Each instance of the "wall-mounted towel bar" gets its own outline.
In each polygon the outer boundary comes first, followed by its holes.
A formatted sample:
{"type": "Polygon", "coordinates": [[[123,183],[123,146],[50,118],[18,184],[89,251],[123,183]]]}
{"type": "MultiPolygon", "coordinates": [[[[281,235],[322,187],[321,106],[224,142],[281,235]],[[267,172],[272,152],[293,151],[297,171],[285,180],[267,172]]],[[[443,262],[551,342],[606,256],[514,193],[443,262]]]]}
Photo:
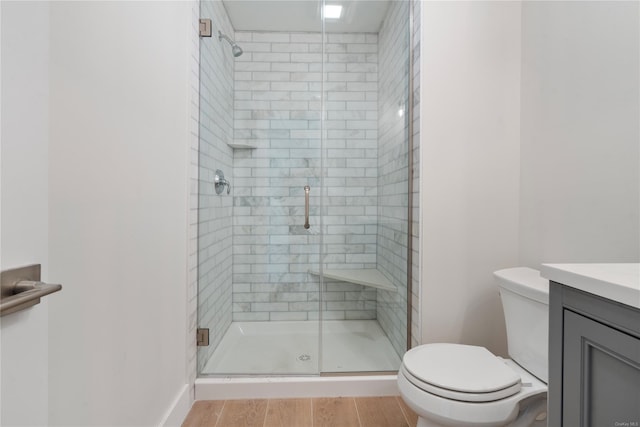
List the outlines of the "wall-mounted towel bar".
{"type": "Polygon", "coordinates": [[[39,303],[41,297],[62,290],[61,284],[47,284],[40,281],[41,273],[41,264],[36,264],[23,267],[7,270],[0,272],[0,316],[16,312],[30,307],[39,303]]]}

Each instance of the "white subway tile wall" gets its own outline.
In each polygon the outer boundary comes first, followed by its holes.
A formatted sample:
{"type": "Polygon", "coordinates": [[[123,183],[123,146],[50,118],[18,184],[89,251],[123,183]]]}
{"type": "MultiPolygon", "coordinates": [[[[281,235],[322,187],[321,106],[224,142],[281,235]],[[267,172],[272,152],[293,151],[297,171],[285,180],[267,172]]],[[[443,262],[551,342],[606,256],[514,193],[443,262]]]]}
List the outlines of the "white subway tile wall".
{"type": "Polygon", "coordinates": [[[375,319],[376,290],[343,282],[325,281],[323,305],[319,301],[319,278],[308,273],[310,268],[317,269],[320,251],[320,189],[321,166],[325,167],[323,231],[325,268],[375,268],[376,258],[377,94],[377,36],[373,34],[326,34],[324,70],[322,62],[322,37],[320,33],[285,33],[237,32],[235,37],[245,52],[235,63],[234,142],[257,147],[253,149],[236,150],[234,154],[233,291],[233,317],[234,321],[287,320],[316,320],[321,309],[325,319],[375,319]],[[325,75],[325,144],[321,152],[321,102],[323,71],[325,75]],[[304,229],[304,185],[310,185],[310,230],[304,229]]]}
{"type": "Polygon", "coordinates": [[[200,372],[226,331],[232,320],[231,310],[232,290],[232,227],[233,199],[225,193],[216,196],[213,183],[216,169],[222,170],[229,179],[233,174],[233,150],[226,144],[233,139],[233,123],[234,59],[229,45],[216,37],[218,29],[233,39],[234,31],[222,2],[218,0],[202,0],[201,5],[201,16],[211,18],[213,37],[200,39],[200,118],[199,172],[198,274],[199,300],[198,321],[199,327],[210,328],[210,346],[198,348],[198,372],[200,372]]]}

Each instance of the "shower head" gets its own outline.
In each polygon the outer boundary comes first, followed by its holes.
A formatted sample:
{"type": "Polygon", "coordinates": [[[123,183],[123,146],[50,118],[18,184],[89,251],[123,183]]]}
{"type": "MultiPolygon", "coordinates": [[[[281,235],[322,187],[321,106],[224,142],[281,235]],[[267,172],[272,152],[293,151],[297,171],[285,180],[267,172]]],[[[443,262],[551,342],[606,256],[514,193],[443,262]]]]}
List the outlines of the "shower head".
{"type": "Polygon", "coordinates": [[[234,57],[239,57],[241,54],[242,56],[243,51],[237,44],[233,44],[235,45],[232,45],[232,53],[234,57]]]}
{"type": "Polygon", "coordinates": [[[234,57],[238,57],[242,55],[243,51],[234,41],[220,31],[218,31],[219,36],[219,40],[225,39],[223,40],[225,40],[230,44],[232,49],[232,53],[234,57]]]}

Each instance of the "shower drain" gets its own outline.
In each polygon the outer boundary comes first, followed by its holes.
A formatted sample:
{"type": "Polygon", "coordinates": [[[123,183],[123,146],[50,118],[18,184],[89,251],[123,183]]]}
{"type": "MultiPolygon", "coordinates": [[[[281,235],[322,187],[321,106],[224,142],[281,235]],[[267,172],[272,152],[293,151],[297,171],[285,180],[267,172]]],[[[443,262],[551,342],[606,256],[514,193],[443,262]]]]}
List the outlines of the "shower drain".
{"type": "Polygon", "coordinates": [[[305,362],[311,360],[311,356],[307,354],[303,354],[298,357],[298,360],[305,362]]]}

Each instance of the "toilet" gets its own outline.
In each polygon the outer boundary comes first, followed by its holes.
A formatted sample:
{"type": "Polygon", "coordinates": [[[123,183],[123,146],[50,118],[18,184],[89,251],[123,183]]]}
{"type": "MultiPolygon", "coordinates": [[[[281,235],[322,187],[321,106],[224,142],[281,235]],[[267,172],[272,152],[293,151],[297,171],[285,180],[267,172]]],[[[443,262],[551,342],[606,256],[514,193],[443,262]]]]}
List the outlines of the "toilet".
{"type": "Polygon", "coordinates": [[[522,267],[497,270],[494,274],[497,281],[505,316],[509,360],[494,355],[484,347],[459,344],[437,343],[418,346],[405,353],[398,375],[398,385],[402,399],[418,416],[418,427],[463,426],[467,427],[478,426],[488,427],[499,426],[546,426],[548,367],[548,281],[540,277],[538,270],[522,267]]]}

